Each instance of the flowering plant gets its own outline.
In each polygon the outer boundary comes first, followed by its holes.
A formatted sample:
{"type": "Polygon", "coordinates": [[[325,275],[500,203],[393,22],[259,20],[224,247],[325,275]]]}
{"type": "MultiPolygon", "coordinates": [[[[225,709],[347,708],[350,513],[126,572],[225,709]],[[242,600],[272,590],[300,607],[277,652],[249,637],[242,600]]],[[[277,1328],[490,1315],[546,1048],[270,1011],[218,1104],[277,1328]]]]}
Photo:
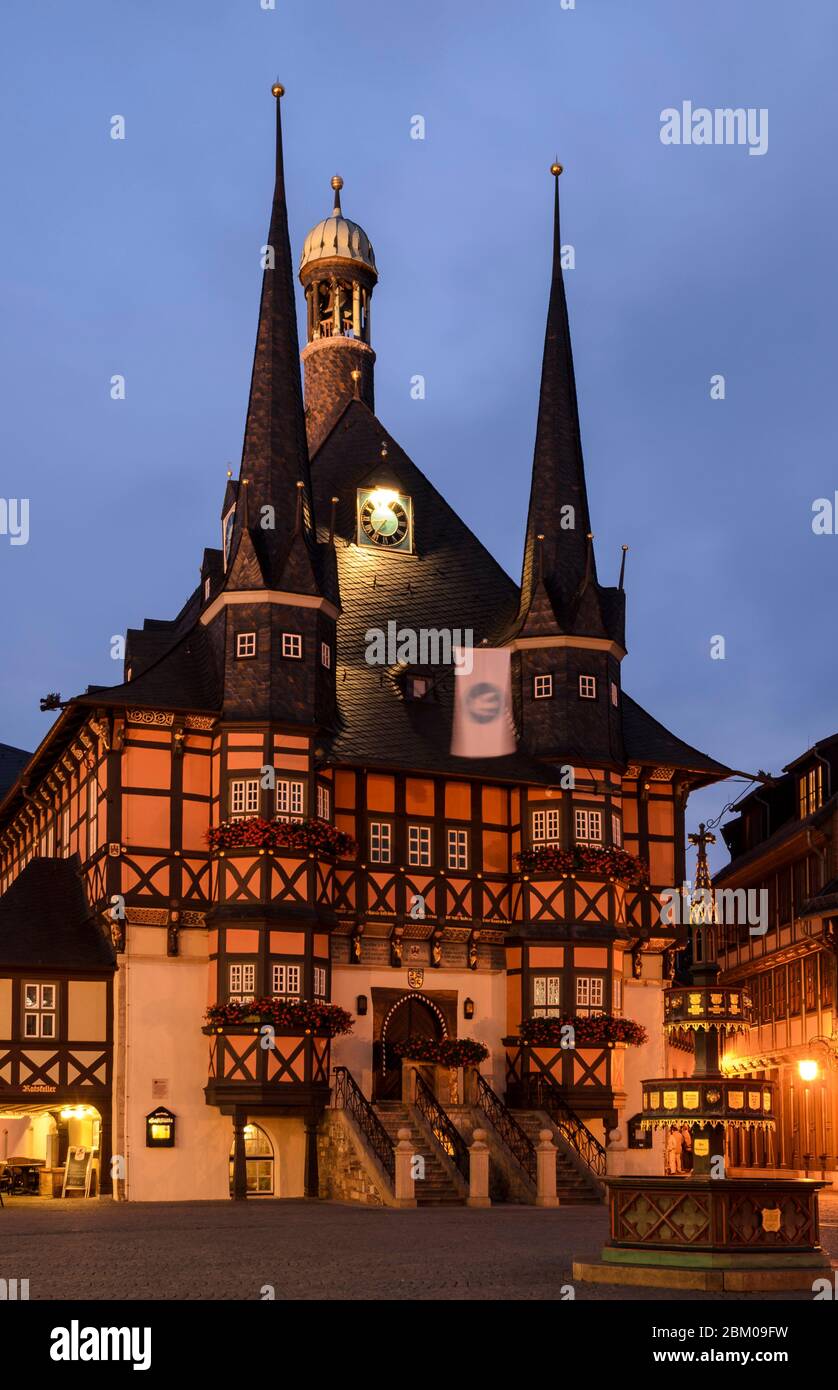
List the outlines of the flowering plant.
{"type": "Polygon", "coordinates": [[[470,1038],[437,1040],[425,1037],[418,1037],[393,1044],[393,1051],[399,1056],[417,1061],[438,1063],[452,1067],[472,1065],[478,1065],[489,1056],[488,1048],[480,1041],[470,1038]]]}
{"type": "Polygon", "coordinates": [[[516,853],[515,858],[521,872],[554,872],[566,875],[573,873],[586,872],[624,880],[632,884],[642,884],[648,880],[648,868],[644,861],[622,849],[615,847],[578,844],[569,849],[563,849],[557,846],[535,846],[516,853]]]}
{"type": "Polygon", "coordinates": [[[620,1042],[635,1046],[641,1045],[647,1041],[647,1033],[643,1026],[632,1020],[608,1014],[601,1014],[586,1017],[569,1015],[529,1018],[521,1022],[519,1034],[522,1041],[539,1046],[560,1046],[568,1037],[561,1031],[571,1026],[574,1031],[574,1042],[576,1047],[620,1042]]]}
{"type": "Polygon", "coordinates": [[[345,857],[353,855],[358,848],[351,836],[318,817],[296,822],[275,820],[270,821],[261,817],[252,817],[246,819],[225,821],[207,831],[207,841],[211,849],[257,848],[274,849],[289,848],[345,857]]]}
{"type": "Polygon", "coordinates": [[[249,1023],[265,1023],[283,1031],[306,1031],[329,1037],[352,1032],[354,1021],[350,1013],[338,1005],[304,1000],[296,1001],[273,997],[263,997],[251,1000],[214,1004],[207,1009],[205,1016],[208,1025],[219,1027],[249,1023]]]}

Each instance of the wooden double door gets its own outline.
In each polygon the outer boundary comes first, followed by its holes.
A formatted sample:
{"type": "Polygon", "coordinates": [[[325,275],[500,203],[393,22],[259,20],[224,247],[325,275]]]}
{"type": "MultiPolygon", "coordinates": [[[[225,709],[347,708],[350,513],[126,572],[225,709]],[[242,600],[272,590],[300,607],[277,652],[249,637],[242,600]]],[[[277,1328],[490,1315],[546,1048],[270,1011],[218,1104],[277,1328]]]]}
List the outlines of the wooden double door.
{"type": "Polygon", "coordinates": [[[402,1092],[402,1059],[393,1046],[408,1040],[426,1038],[439,1041],[445,1034],[440,1016],[419,996],[407,995],[389,1012],[383,1023],[381,1037],[373,1042],[373,1099],[377,1101],[400,1100],[402,1092]]]}

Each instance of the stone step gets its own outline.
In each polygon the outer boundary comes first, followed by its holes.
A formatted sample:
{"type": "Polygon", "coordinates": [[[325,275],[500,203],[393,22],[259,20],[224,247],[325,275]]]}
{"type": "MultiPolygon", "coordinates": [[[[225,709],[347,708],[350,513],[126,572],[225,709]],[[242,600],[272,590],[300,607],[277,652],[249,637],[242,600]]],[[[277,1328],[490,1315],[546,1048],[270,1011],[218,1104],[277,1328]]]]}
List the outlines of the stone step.
{"type": "Polygon", "coordinates": [[[425,1178],[415,1184],[417,1206],[462,1205],[463,1201],[446,1168],[424,1133],[418,1130],[404,1105],[398,1102],[382,1102],[373,1106],[383,1127],[394,1144],[398,1143],[398,1130],[409,1129],[414,1152],[425,1161],[425,1178]]]}

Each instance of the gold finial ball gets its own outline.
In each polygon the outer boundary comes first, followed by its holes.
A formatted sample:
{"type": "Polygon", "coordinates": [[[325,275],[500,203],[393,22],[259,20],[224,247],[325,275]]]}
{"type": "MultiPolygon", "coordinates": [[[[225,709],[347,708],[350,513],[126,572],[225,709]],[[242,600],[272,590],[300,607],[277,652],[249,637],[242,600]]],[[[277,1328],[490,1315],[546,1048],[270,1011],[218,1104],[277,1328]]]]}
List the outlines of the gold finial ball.
{"type": "Polygon", "coordinates": [[[353,381],[357,381],[360,380],[361,374],[360,370],[356,369],[353,369],[350,374],[353,381]]]}
{"type": "Polygon", "coordinates": [[[281,83],[277,82],[271,87],[272,95],[277,99],[282,97],[285,93],[285,88],[281,83]]]}
{"type": "Polygon", "coordinates": [[[331,186],[334,190],[338,191],[343,188],[344,184],[343,178],[337,174],[331,178],[331,186]]]}
{"type": "Polygon", "coordinates": [[[564,166],[557,162],[555,162],[551,165],[550,172],[556,177],[560,176],[563,172],[564,166]]]}

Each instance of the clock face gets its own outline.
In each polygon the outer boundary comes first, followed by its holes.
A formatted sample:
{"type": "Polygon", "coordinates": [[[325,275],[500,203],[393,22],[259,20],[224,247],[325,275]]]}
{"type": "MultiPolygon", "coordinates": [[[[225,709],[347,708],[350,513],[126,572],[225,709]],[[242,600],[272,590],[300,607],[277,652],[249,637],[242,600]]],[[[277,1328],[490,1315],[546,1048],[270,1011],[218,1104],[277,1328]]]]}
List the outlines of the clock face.
{"type": "Polygon", "coordinates": [[[358,495],[358,541],[360,545],[373,546],[381,550],[408,551],[412,550],[412,512],[410,498],[391,489],[373,488],[360,491],[358,495]]]}

